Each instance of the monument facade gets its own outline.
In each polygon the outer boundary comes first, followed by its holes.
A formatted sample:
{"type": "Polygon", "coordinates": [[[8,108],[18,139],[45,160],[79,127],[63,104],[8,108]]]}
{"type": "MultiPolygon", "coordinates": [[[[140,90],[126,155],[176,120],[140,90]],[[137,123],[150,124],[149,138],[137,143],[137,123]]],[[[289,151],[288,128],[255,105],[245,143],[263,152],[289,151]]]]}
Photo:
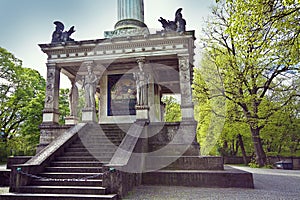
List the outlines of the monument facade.
{"type": "Polygon", "coordinates": [[[169,185],[212,187],[240,187],[253,188],[252,174],[235,170],[224,170],[222,157],[199,156],[200,149],[196,139],[196,128],[197,124],[194,118],[194,109],[192,99],[192,89],[194,45],[195,35],[194,31],[186,31],[186,22],[183,17],[181,8],[176,10],[174,20],[159,19],[164,29],[155,33],[150,33],[144,22],[144,13],[143,0],[118,0],[118,20],[113,31],[105,32],[105,38],[92,40],[77,41],[69,37],[74,31],[74,26],[68,31],[64,31],[64,25],[60,22],[56,22],[51,43],[45,44],[40,44],[42,51],[47,54],[47,77],[45,106],[43,112],[43,121],[40,127],[41,132],[38,153],[23,165],[12,167],[10,191],[20,194],[8,194],[8,199],[13,199],[17,196],[33,199],[44,199],[61,197],[65,199],[73,198],[100,199],[120,199],[136,186],[141,184],[154,185],[169,185]],[[71,82],[70,97],[70,116],[67,117],[65,125],[59,125],[59,93],[61,73],[67,76],[71,82]],[[173,94],[180,96],[182,121],[173,123],[166,123],[163,118],[164,113],[162,96],[173,94]],[[79,88],[83,88],[85,102],[80,120],[77,112],[79,88]]]}

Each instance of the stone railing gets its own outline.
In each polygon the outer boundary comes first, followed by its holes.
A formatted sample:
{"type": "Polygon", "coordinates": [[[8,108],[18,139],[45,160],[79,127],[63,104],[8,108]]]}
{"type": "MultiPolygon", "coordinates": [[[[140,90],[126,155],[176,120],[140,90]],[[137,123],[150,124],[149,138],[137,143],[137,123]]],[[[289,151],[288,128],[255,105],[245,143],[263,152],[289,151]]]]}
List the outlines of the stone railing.
{"type": "Polygon", "coordinates": [[[11,167],[10,188],[10,192],[19,192],[19,187],[28,185],[30,182],[33,176],[38,174],[42,172],[47,165],[56,157],[62,154],[65,148],[69,146],[72,142],[78,138],[78,134],[83,131],[86,126],[85,122],[75,126],[58,137],[51,143],[24,164],[19,165],[15,165],[11,167]]]}
{"type": "Polygon", "coordinates": [[[141,184],[144,159],[140,154],[134,154],[139,153],[146,151],[142,148],[148,145],[143,145],[147,140],[142,138],[142,134],[146,134],[147,127],[145,129],[146,121],[138,121],[133,124],[129,129],[125,137],[108,165],[107,164],[104,168],[103,186],[109,188],[109,192],[113,193],[117,193],[121,198],[123,197],[136,186],[141,184]]]}

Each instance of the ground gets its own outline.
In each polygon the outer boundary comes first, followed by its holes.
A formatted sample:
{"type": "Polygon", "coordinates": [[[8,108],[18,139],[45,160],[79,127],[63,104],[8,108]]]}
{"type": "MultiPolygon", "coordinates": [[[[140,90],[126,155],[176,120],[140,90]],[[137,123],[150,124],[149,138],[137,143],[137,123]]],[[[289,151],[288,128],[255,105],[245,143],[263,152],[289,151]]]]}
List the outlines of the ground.
{"type": "Polygon", "coordinates": [[[218,199],[223,200],[241,200],[239,199],[248,200],[298,200],[300,196],[300,170],[255,169],[247,167],[236,167],[242,170],[248,171],[253,173],[255,189],[226,188],[212,188],[176,187],[154,186],[140,186],[133,191],[124,199],[131,200],[161,200],[165,199],[172,200],[193,200],[197,199],[212,200],[218,199]]]}
{"type": "MultiPolygon", "coordinates": [[[[130,200],[166,200],[164,199],[173,200],[193,200],[197,199],[212,200],[218,199],[223,200],[241,200],[239,199],[248,200],[298,200],[300,196],[300,170],[288,170],[266,169],[257,169],[246,167],[234,167],[253,173],[255,189],[226,188],[206,188],[184,187],[151,186],[142,186],[138,187],[134,190],[126,197],[123,199],[130,200]]],[[[0,188],[0,193],[8,192],[8,188],[0,188]]]]}

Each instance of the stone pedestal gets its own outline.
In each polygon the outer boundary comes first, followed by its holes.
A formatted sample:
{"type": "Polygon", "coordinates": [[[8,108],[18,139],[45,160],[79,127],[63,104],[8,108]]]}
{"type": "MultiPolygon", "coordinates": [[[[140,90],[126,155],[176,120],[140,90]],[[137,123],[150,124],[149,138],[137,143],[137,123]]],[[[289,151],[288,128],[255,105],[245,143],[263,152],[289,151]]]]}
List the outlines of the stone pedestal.
{"type": "Polygon", "coordinates": [[[65,125],[73,125],[78,124],[78,120],[79,121],[77,117],[73,116],[68,116],[66,117],[65,118],[65,125]]]}
{"type": "Polygon", "coordinates": [[[136,106],[136,119],[137,121],[142,120],[148,121],[149,119],[149,107],[147,106],[136,106]]]}
{"type": "Polygon", "coordinates": [[[85,122],[95,122],[97,123],[96,111],[95,108],[84,108],[82,111],[82,121],[85,122]]]}
{"type": "Polygon", "coordinates": [[[43,110],[43,123],[46,124],[54,124],[54,125],[58,124],[59,120],[59,113],[58,109],[51,109],[47,108],[43,110]]]}

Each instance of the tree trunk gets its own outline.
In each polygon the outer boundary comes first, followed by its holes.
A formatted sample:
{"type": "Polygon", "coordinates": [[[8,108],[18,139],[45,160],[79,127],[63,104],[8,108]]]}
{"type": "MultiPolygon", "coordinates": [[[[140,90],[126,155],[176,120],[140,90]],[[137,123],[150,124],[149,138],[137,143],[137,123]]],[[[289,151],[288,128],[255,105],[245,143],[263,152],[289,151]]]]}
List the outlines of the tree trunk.
{"type": "Polygon", "coordinates": [[[241,149],[242,154],[244,163],[246,165],[248,165],[247,157],[243,141],[241,134],[238,134],[237,138],[238,136],[239,145],[241,149]]]}
{"type": "Polygon", "coordinates": [[[260,130],[259,128],[252,128],[251,126],[251,129],[252,139],[256,156],[256,161],[259,166],[259,167],[263,167],[266,163],[266,155],[263,149],[261,139],[259,134],[260,130]]]}

